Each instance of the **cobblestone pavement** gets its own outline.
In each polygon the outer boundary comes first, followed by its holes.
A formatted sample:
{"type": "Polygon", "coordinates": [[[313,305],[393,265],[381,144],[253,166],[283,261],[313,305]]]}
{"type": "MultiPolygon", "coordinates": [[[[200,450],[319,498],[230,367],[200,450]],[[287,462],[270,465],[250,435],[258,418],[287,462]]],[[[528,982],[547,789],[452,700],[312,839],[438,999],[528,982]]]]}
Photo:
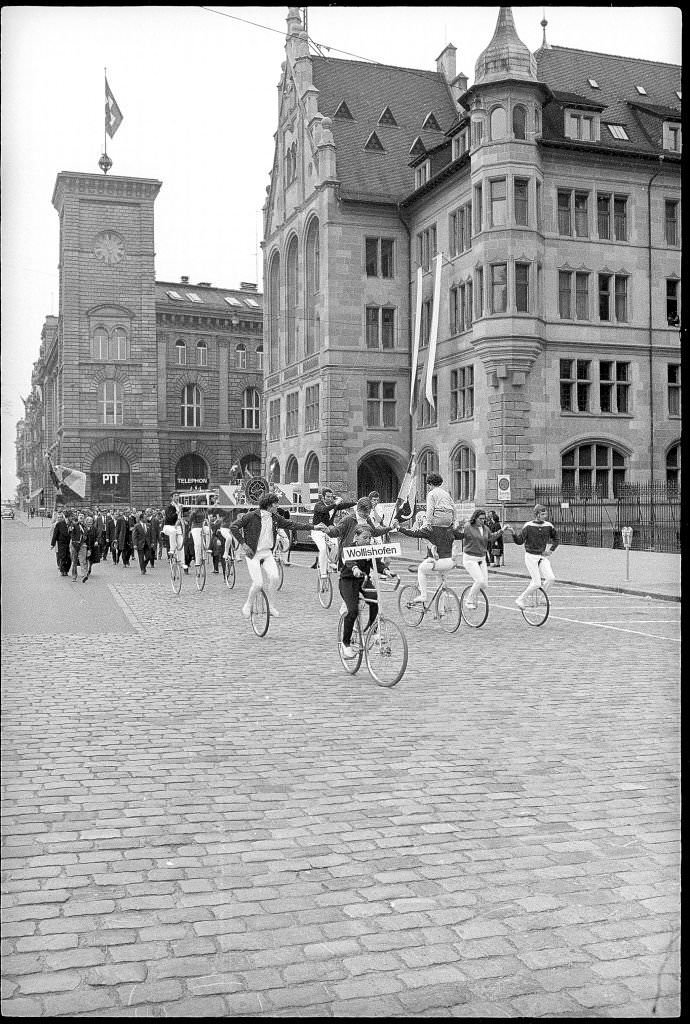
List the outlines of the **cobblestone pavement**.
{"type": "Polygon", "coordinates": [[[354,678],[344,674],[334,646],[339,600],[326,612],[317,605],[309,554],[299,554],[276,601],[282,613],[260,640],[239,613],[248,585],[243,566],[234,592],[213,574],[199,595],[190,576],[176,599],[161,563],[143,579],[138,570],[98,565],[86,588],[58,577],[47,541],[11,525],[3,530],[3,605],[40,585],[62,626],[54,632],[50,613],[19,621],[3,636],[3,1014],[11,1016],[670,1017],[679,1014],[679,608],[673,604],[570,587],[554,588],[552,616],[541,630],[528,627],[512,603],[525,581],[491,576],[492,612],[484,628],[447,635],[428,620],[408,633],[410,665],[396,689],[377,688],[363,667],[354,678]],[[89,632],[93,619],[110,621],[110,632],[89,632]]]}

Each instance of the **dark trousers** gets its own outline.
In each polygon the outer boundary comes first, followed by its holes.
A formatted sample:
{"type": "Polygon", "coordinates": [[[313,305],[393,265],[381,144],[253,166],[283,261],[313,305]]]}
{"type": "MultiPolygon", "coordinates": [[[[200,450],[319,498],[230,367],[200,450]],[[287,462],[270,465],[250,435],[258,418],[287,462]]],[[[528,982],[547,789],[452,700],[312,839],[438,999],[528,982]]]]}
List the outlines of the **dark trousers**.
{"type": "Polygon", "coordinates": [[[139,562],[140,568],[145,573],[149,555],[149,551],[148,547],[137,548],[137,554],[139,562]]]}
{"type": "Polygon", "coordinates": [[[72,558],[71,557],[69,545],[62,547],[58,546],[56,557],[58,568],[62,575],[66,575],[70,572],[72,558]]]}
{"type": "MultiPolygon", "coordinates": [[[[360,593],[370,600],[376,597],[376,590],[369,584],[368,577],[340,577],[339,584],[339,589],[347,608],[343,626],[343,643],[349,646],[358,612],[360,593]]],[[[378,605],[375,601],[369,605],[369,617],[367,629],[371,625],[378,615],[378,605]]]]}

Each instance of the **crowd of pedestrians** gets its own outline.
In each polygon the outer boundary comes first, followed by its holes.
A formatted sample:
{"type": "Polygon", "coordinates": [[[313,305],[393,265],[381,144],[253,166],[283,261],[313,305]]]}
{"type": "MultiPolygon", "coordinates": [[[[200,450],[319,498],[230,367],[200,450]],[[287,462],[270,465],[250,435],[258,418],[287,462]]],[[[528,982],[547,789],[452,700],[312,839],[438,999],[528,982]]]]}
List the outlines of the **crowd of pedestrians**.
{"type": "Polygon", "coordinates": [[[142,575],[155,566],[156,559],[162,558],[162,510],[154,509],[137,510],[132,508],[110,509],[76,508],[59,511],[51,537],[51,548],[56,549],[57,568],[63,578],[71,576],[73,582],[78,581],[80,569],[82,583],[86,583],[91,575],[94,565],[109,563],[126,569],[137,564],[142,575]]]}

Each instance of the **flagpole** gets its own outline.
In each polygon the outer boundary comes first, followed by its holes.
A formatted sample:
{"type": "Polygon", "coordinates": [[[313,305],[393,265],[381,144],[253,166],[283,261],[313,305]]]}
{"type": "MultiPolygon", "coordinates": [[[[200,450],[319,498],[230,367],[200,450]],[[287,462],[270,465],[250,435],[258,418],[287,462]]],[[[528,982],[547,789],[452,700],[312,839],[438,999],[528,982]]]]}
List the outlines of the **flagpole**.
{"type": "MultiPolygon", "coordinates": [[[[104,153],[107,157],[107,134],[105,125],[106,123],[104,117],[104,153]]],[[[104,67],[104,82],[107,82],[107,69],[108,68],[104,67]]]]}

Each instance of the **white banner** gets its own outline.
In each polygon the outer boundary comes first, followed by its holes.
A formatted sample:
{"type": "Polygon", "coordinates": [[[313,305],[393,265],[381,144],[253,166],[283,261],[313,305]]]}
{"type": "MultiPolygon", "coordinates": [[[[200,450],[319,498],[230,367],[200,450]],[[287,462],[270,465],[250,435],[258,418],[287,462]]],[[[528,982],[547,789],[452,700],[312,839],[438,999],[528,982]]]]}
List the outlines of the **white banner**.
{"type": "Polygon", "coordinates": [[[370,544],[354,547],[344,547],[342,551],[343,560],[347,562],[370,558],[397,557],[402,557],[401,543],[389,543],[387,544],[370,544]]]}
{"type": "Polygon", "coordinates": [[[426,372],[426,385],[425,394],[432,408],[435,408],[432,386],[432,380],[435,361],[439,317],[441,276],[443,255],[441,251],[435,256],[436,261],[432,316],[429,341],[429,349],[426,372]]]}
{"type": "Polygon", "coordinates": [[[412,359],[410,386],[410,415],[414,415],[414,402],[416,379],[417,365],[419,352],[422,300],[422,269],[420,265],[417,271],[415,319],[414,324],[414,335],[412,359]]]}

